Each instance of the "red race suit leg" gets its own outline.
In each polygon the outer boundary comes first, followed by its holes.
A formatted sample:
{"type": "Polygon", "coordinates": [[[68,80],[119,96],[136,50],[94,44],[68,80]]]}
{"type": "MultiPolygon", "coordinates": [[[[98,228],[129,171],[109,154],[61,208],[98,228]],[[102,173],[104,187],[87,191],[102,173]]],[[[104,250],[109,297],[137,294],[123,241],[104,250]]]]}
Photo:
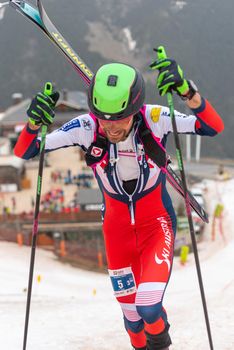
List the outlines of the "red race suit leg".
{"type": "Polygon", "coordinates": [[[122,309],[124,316],[125,327],[130,337],[132,345],[136,348],[143,348],[146,344],[146,339],[145,332],[152,334],[159,334],[165,330],[168,325],[166,312],[162,305],[163,296],[170,276],[172,266],[175,230],[176,223],[174,211],[170,203],[167,207],[167,199],[164,195],[160,184],[158,187],[135,203],[135,225],[131,224],[129,209],[127,204],[112,198],[105,194],[105,201],[106,207],[103,228],[109,272],[111,279],[115,295],[122,309]]]}

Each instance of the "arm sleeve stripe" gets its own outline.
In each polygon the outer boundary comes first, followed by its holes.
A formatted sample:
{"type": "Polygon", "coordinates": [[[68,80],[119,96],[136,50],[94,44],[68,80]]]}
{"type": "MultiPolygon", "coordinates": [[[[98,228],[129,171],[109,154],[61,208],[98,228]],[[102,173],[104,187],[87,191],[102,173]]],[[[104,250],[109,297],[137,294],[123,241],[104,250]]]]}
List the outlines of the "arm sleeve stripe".
{"type": "Polygon", "coordinates": [[[27,152],[32,144],[33,143],[35,144],[35,142],[34,142],[37,137],[38,131],[34,131],[29,129],[27,125],[26,125],[22,131],[18,139],[14,149],[14,153],[17,157],[24,158],[24,156],[27,152]]]}
{"type": "Polygon", "coordinates": [[[196,129],[201,127],[204,123],[205,124],[216,132],[218,133],[223,131],[224,129],[224,125],[223,121],[219,115],[208,101],[204,99],[202,99],[202,106],[197,109],[192,109],[193,112],[196,116],[198,120],[196,123],[196,129]]]}

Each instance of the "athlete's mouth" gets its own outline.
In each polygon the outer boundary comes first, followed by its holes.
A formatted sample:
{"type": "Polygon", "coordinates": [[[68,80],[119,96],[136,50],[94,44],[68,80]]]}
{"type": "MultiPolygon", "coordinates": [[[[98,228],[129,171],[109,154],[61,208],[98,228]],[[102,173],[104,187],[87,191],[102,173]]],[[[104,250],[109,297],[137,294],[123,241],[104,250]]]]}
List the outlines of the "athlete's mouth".
{"type": "Polygon", "coordinates": [[[106,135],[110,142],[115,143],[122,141],[124,141],[126,138],[125,132],[124,130],[112,131],[105,130],[106,135]]]}
{"type": "Polygon", "coordinates": [[[107,131],[110,136],[117,136],[123,133],[121,132],[123,131],[113,131],[115,132],[111,131],[107,131]]]}

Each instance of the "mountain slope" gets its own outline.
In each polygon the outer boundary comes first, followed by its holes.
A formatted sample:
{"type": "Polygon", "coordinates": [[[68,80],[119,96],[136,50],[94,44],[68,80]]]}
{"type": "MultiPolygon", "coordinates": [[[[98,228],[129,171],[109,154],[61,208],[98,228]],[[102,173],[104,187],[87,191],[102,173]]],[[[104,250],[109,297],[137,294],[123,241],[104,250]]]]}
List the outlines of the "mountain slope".
{"type": "MultiPolygon", "coordinates": [[[[183,68],[187,76],[195,81],[203,95],[208,97],[225,120],[226,128],[224,134],[213,140],[204,140],[206,147],[205,155],[212,156],[232,157],[232,128],[234,124],[232,113],[234,106],[232,94],[231,63],[234,56],[234,47],[232,43],[232,34],[234,30],[234,25],[232,15],[233,4],[232,0],[226,0],[224,5],[218,0],[197,1],[159,0],[117,0],[70,0],[66,4],[61,0],[43,0],[44,4],[49,16],[73,47],[94,71],[103,63],[116,60],[130,63],[142,71],[147,83],[147,101],[151,102],[158,101],[159,97],[153,86],[155,78],[155,73],[149,71],[148,66],[154,57],[152,48],[161,44],[165,46],[169,55],[175,58],[183,68]]],[[[0,108],[6,108],[10,103],[10,97],[13,92],[20,91],[27,96],[31,96],[41,88],[47,80],[56,81],[58,88],[84,89],[83,83],[64,58],[58,51],[37,28],[16,13],[12,8],[6,10],[4,18],[0,20],[0,45],[3,49],[0,56],[0,108]]],[[[180,102],[175,105],[180,111],[183,107],[180,102]]],[[[159,101],[165,102],[161,97],[159,101]]]]}

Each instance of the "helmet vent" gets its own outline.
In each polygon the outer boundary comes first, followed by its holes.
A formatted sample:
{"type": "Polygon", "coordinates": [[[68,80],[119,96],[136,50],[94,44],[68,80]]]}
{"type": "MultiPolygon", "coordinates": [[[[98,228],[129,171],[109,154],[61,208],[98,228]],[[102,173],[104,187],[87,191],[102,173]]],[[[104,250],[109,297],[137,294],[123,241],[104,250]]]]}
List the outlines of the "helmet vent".
{"type": "Polygon", "coordinates": [[[94,101],[95,105],[97,105],[97,101],[96,97],[94,97],[94,101]]]}
{"type": "Polygon", "coordinates": [[[124,101],[122,105],[122,108],[124,108],[126,104],[126,101],[124,101]]]}
{"type": "Polygon", "coordinates": [[[110,75],[108,78],[107,85],[110,86],[116,86],[117,84],[118,76],[114,75],[110,75]]]}

